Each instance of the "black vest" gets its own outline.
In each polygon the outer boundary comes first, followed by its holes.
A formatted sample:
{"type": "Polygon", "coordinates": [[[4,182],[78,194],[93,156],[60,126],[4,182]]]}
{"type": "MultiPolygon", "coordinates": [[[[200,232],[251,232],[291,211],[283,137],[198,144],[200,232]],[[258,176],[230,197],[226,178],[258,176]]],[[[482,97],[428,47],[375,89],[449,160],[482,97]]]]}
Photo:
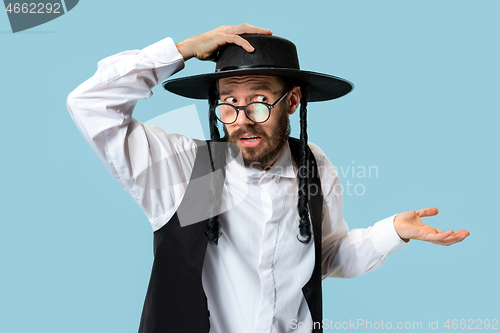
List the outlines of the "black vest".
{"type": "MultiPolygon", "coordinates": [[[[205,254],[208,241],[204,233],[206,224],[202,222],[181,227],[177,212],[162,228],[154,232],[154,262],[140,322],[139,333],[176,333],[180,332],[199,333],[209,333],[210,327],[207,300],[202,284],[202,271],[205,254]]],[[[321,257],[322,214],[323,198],[321,191],[312,190],[309,199],[310,216],[312,220],[315,251],[315,263],[311,278],[303,287],[302,291],[306,300],[314,323],[313,333],[322,333],[321,323],[322,319],[321,257]]],[[[199,143],[193,171],[193,175],[207,174],[225,166],[214,162],[214,156],[221,153],[220,150],[214,150],[214,144],[207,141],[207,145],[199,143]]],[[[309,184],[315,189],[321,189],[321,184],[315,158],[308,147],[309,184]]],[[[301,149],[299,140],[290,137],[289,144],[292,155],[298,166],[301,149]]]]}

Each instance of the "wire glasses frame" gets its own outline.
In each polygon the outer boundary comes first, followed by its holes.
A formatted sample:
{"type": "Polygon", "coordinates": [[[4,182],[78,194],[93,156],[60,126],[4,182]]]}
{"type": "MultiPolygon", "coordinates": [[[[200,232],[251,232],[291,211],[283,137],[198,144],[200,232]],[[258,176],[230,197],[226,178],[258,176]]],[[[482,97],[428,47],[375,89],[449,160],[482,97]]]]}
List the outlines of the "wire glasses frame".
{"type": "Polygon", "coordinates": [[[263,102],[252,102],[245,106],[235,106],[231,104],[227,103],[218,103],[212,107],[212,110],[215,114],[218,120],[225,124],[233,124],[237,119],[239,114],[239,110],[243,110],[245,114],[248,119],[255,123],[263,123],[267,121],[270,117],[271,111],[274,108],[287,96],[290,91],[287,91],[286,93],[271,105],[267,103],[263,102]]]}

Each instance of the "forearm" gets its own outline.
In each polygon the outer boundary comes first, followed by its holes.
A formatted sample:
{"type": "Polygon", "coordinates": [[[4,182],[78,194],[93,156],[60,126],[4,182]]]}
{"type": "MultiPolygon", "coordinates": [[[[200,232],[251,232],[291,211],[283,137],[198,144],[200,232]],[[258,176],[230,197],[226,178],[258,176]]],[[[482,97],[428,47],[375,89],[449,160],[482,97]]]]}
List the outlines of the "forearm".
{"type": "Polygon", "coordinates": [[[335,234],[326,235],[325,243],[330,239],[329,244],[324,244],[323,251],[323,276],[328,277],[352,278],[376,269],[382,266],[385,262],[385,258],[402,248],[406,243],[400,239],[395,230],[393,225],[394,215],[376,223],[372,226],[365,229],[354,229],[347,231],[347,225],[344,221],[335,234]]]}

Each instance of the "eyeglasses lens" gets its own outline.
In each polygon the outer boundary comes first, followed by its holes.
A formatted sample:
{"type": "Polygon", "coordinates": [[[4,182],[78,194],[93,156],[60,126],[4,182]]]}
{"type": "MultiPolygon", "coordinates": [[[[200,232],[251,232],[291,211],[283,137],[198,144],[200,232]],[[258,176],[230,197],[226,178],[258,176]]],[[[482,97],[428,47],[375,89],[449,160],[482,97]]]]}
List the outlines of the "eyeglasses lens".
{"type": "Polygon", "coordinates": [[[237,112],[232,106],[228,105],[218,105],[215,110],[217,118],[222,122],[225,123],[231,123],[235,121],[237,114],[237,112]]]}
{"type": "Polygon", "coordinates": [[[267,106],[263,104],[259,103],[253,103],[247,106],[247,114],[250,119],[258,123],[266,121],[269,115],[269,110],[267,106]]]}

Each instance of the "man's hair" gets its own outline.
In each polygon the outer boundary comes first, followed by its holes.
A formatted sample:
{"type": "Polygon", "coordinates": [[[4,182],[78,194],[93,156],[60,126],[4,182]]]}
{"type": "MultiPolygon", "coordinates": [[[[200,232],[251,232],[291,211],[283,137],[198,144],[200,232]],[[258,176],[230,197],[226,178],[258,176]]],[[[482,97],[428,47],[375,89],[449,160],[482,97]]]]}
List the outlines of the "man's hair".
{"type": "MultiPolygon", "coordinates": [[[[308,199],[309,195],[307,152],[308,135],[307,134],[307,92],[302,85],[296,83],[289,79],[284,78],[280,78],[286,91],[291,90],[294,86],[299,85],[301,90],[302,95],[300,103],[300,137],[301,145],[300,160],[298,168],[298,179],[299,183],[298,200],[298,210],[300,221],[298,226],[300,235],[302,239],[297,236],[299,241],[306,244],[310,242],[311,238],[311,225],[309,215],[308,199]]],[[[209,107],[209,126],[212,141],[221,141],[220,134],[217,125],[217,119],[215,114],[212,110],[218,100],[218,95],[216,87],[212,87],[209,91],[208,101],[209,107]]],[[[215,216],[208,219],[205,226],[205,235],[210,243],[217,245],[220,232],[219,216],[215,216]]]]}

